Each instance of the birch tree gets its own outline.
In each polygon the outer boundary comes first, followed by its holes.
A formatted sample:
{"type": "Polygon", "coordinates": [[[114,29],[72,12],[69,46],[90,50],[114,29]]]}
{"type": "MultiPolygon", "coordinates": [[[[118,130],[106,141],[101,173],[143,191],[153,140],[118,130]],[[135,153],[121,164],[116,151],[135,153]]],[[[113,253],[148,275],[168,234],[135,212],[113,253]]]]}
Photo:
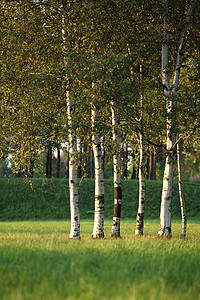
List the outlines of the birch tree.
{"type": "MultiPolygon", "coordinates": [[[[66,73],[65,81],[67,85],[65,89],[66,91],[67,110],[68,118],[68,124],[69,130],[68,128],[69,138],[69,180],[70,200],[71,222],[71,229],[69,238],[73,239],[80,238],[80,220],[78,200],[78,194],[77,171],[77,167],[75,163],[75,157],[77,148],[76,141],[76,135],[74,121],[74,106],[73,99],[71,94],[72,92],[72,88],[70,80],[68,73],[66,73]]],[[[70,47],[68,37],[68,27],[67,29],[69,11],[68,13],[67,8],[67,2],[63,1],[62,31],[63,43],[63,49],[65,65],[66,70],[70,69],[69,68],[70,60],[70,47]]],[[[74,9],[68,3],[70,10],[74,9]]]]}
{"type": "Polygon", "coordinates": [[[168,152],[167,154],[164,173],[163,182],[161,205],[160,214],[160,224],[158,234],[160,236],[165,235],[170,238],[171,234],[171,202],[172,192],[173,170],[173,163],[174,157],[173,150],[176,140],[177,129],[176,122],[176,114],[177,100],[178,86],[183,54],[185,46],[188,27],[195,4],[195,0],[191,0],[190,3],[181,32],[179,45],[177,53],[177,57],[173,75],[173,83],[170,87],[169,72],[169,54],[170,36],[168,30],[169,15],[170,13],[168,0],[164,0],[165,5],[164,24],[164,35],[162,49],[162,81],[164,89],[164,93],[166,100],[167,121],[166,148],[168,152]]]}
{"type": "Polygon", "coordinates": [[[182,173],[181,156],[181,143],[180,141],[177,145],[177,160],[178,172],[178,176],[179,194],[180,204],[181,208],[182,224],[182,230],[181,237],[185,237],[186,235],[187,217],[186,219],[185,204],[184,197],[182,183],[182,173]]]}
{"type": "Polygon", "coordinates": [[[122,195],[121,182],[120,161],[120,152],[119,131],[119,121],[117,117],[116,101],[111,101],[112,122],[112,128],[114,147],[113,162],[114,182],[114,211],[113,215],[112,228],[110,234],[111,238],[112,236],[116,237],[120,237],[120,227],[121,209],[122,195]]]}
{"type": "MultiPolygon", "coordinates": [[[[143,94],[141,94],[141,98],[140,103],[141,104],[140,111],[141,115],[139,121],[140,131],[138,135],[138,141],[140,157],[139,162],[139,204],[138,211],[136,219],[136,227],[135,234],[138,235],[142,235],[143,233],[144,216],[145,204],[145,146],[143,136],[143,94]]],[[[142,65],[140,65],[140,78],[142,81],[142,65]]]]}
{"type": "MultiPolygon", "coordinates": [[[[104,237],[104,184],[103,163],[103,158],[101,146],[101,137],[98,131],[98,125],[99,111],[93,100],[91,105],[92,107],[91,115],[92,129],[92,140],[94,157],[95,173],[95,205],[94,224],[92,236],[94,238],[99,238],[104,237]]],[[[94,87],[94,83],[92,83],[92,88],[94,87]]]]}

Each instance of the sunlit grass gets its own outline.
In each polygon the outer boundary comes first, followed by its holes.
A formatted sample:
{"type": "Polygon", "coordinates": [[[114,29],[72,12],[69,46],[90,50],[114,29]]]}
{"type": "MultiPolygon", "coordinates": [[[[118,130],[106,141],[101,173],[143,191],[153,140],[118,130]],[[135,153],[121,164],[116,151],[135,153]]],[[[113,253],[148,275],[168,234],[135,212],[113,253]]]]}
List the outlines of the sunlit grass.
{"type": "Polygon", "coordinates": [[[145,221],[145,232],[142,237],[134,236],[135,220],[124,220],[121,225],[121,239],[112,239],[108,237],[111,227],[111,221],[105,221],[105,238],[100,240],[91,239],[93,221],[81,221],[81,240],[69,240],[70,222],[60,221],[52,221],[0,222],[0,299],[121,299],[199,299],[200,295],[199,281],[200,275],[200,227],[198,222],[189,222],[187,236],[184,240],[180,238],[181,228],[181,223],[177,221],[173,222],[172,227],[173,238],[169,239],[157,237],[159,221],[145,221]]]}

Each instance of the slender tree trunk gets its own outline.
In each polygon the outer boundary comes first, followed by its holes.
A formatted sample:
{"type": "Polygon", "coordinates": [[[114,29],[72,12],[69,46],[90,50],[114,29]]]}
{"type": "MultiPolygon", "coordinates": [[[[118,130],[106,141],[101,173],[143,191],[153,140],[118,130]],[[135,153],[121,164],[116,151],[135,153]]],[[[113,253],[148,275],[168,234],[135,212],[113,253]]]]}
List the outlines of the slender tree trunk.
{"type": "Polygon", "coordinates": [[[171,202],[172,192],[173,170],[173,147],[175,143],[175,139],[177,134],[176,121],[176,114],[177,100],[178,86],[183,54],[185,46],[187,29],[190,21],[193,9],[195,4],[195,0],[191,0],[185,19],[182,32],[180,36],[180,40],[179,47],[177,52],[177,56],[176,65],[174,71],[173,80],[173,84],[170,88],[168,73],[168,67],[169,37],[168,28],[169,6],[169,0],[164,0],[165,4],[164,25],[164,36],[162,48],[162,81],[164,89],[164,94],[166,98],[167,122],[167,147],[166,147],[168,151],[166,159],[164,176],[163,181],[162,197],[161,201],[160,218],[160,224],[159,228],[158,235],[161,236],[165,234],[167,237],[171,237],[171,202]]]}
{"type": "Polygon", "coordinates": [[[92,138],[93,146],[94,159],[95,169],[95,207],[94,224],[92,237],[95,238],[99,238],[104,237],[104,181],[103,168],[103,164],[101,146],[101,142],[99,133],[95,126],[98,120],[99,111],[98,110],[93,104],[92,106],[92,124],[93,134],[92,138]]]}
{"type": "Polygon", "coordinates": [[[156,180],[156,166],[157,158],[156,149],[154,149],[153,160],[153,180],[156,180]]]}
{"type": "Polygon", "coordinates": [[[136,179],[139,180],[139,162],[137,165],[137,170],[136,179]]]}
{"type": "Polygon", "coordinates": [[[87,146],[87,150],[86,163],[86,170],[87,178],[91,178],[91,151],[90,146],[87,146]]]}
{"type": "MultiPolygon", "coordinates": [[[[150,159],[148,154],[147,160],[146,171],[146,179],[149,180],[149,179],[150,175],[149,177],[150,171],[150,159]]],[[[148,153],[149,154],[149,150],[148,153]]]]}
{"type": "Polygon", "coordinates": [[[47,150],[46,159],[46,176],[48,179],[49,173],[49,150],[47,150]]]}
{"type": "Polygon", "coordinates": [[[80,142],[79,153],[80,155],[79,162],[77,170],[77,177],[80,178],[82,177],[82,155],[83,151],[82,150],[83,148],[81,143],[80,142]]]}
{"type": "Polygon", "coordinates": [[[156,180],[156,152],[154,149],[154,152],[150,151],[150,179],[152,180],[156,180]]]}
{"type": "Polygon", "coordinates": [[[153,178],[153,153],[151,149],[150,154],[150,180],[154,179],[153,178]]]}
{"type": "Polygon", "coordinates": [[[136,219],[136,227],[135,234],[138,235],[140,234],[141,236],[143,233],[144,216],[145,204],[145,146],[143,140],[142,134],[140,134],[139,139],[139,149],[140,153],[139,172],[139,204],[138,211],[136,219]]]}
{"type": "Polygon", "coordinates": [[[67,90],[67,102],[68,114],[69,136],[69,182],[70,198],[71,220],[71,228],[70,235],[69,237],[73,239],[76,238],[80,238],[80,217],[79,213],[78,196],[77,174],[77,168],[75,164],[76,146],[76,139],[74,126],[73,121],[73,105],[72,101],[69,97],[69,93],[67,90]]]}
{"type": "Polygon", "coordinates": [[[52,148],[50,145],[47,152],[46,161],[46,176],[47,178],[51,178],[52,176],[52,148]]]}
{"type": "MultiPolygon", "coordinates": [[[[69,238],[73,239],[80,238],[80,220],[78,200],[78,196],[77,173],[77,168],[75,163],[76,149],[76,136],[74,122],[74,106],[72,98],[70,97],[71,87],[70,79],[66,73],[66,80],[67,84],[66,89],[66,99],[67,105],[68,121],[69,145],[69,183],[70,199],[71,221],[71,227],[70,234],[69,238]]],[[[63,0],[63,13],[64,15],[62,19],[62,30],[63,46],[64,60],[66,69],[69,67],[70,57],[69,45],[67,27],[68,22],[67,17],[68,13],[67,13],[65,5],[67,4],[63,0]]]]}
{"type": "Polygon", "coordinates": [[[172,193],[173,173],[173,154],[172,152],[167,155],[166,159],[164,175],[163,182],[162,197],[161,201],[160,218],[160,225],[158,235],[161,236],[165,234],[168,237],[172,236],[171,235],[171,201],[172,193]]]}
{"type": "Polygon", "coordinates": [[[126,143],[124,144],[123,145],[122,151],[123,155],[123,170],[124,168],[123,174],[123,178],[127,179],[128,172],[127,168],[128,154],[127,145],[126,143]]]}
{"type": "Polygon", "coordinates": [[[178,174],[179,192],[179,196],[181,208],[182,222],[182,230],[181,237],[185,237],[186,235],[186,230],[187,222],[185,209],[185,205],[183,192],[182,181],[182,174],[181,157],[181,148],[180,141],[177,145],[177,156],[178,174]]]}
{"type": "Polygon", "coordinates": [[[57,150],[57,178],[61,177],[60,176],[60,150],[58,145],[57,150]]]}
{"type": "Polygon", "coordinates": [[[66,172],[66,178],[69,178],[69,152],[67,152],[67,159],[66,172]]]}
{"type": "MultiPolygon", "coordinates": [[[[135,234],[138,235],[142,235],[143,233],[144,218],[145,202],[145,147],[142,134],[140,133],[139,136],[138,140],[140,156],[139,169],[139,202],[138,211],[136,219],[136,227],[135,234]]],[[[141,94],[141,108],[140,127],[142,133],[143,130],[143,94],[141,94]]],[[[142,66],[140,66],[140,77],[142,81],[142,66]]]]}
{"type": "Polygon", "coordinates": [[[115,101],[111,101],[112,121],[113,138],[114,146],[113,164],[114,176],[114,211],[113,215],[112,228],[110,234],[110,236],[120,237],[120,225],[121,211],[122,193],[121,184],[120,163],[120,156],[119,158],[120,151],[120,147],[118,129],[119,122],[117,116],[116,109],[116,105],[115,101]]]}
{"type": "Polygon", "coordinates": [[[91,178],[95,178],[95,171],[94,160],[94,156],[93,147],[91,150],[91,178]]]}
{"type": "Polygon", "coordinates": [[[133,167],[133,171],[132,172],[131,179],[136,179],[136,171],[134,165],[133,167]]]}
{"type": "Polygon", "coordinates": [[[52,147],[50,147],[49,152],[49,178],[52,178],[52,147]]]}

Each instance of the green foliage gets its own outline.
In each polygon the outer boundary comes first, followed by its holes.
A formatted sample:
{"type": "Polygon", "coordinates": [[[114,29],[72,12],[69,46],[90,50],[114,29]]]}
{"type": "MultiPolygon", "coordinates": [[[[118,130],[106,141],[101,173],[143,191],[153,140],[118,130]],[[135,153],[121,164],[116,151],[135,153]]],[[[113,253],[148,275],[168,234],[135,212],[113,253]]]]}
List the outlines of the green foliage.
{"type": "MultiPolygon", "coordinates": [[[[7,220],[50,219],[70,219],[69,200],[69,188],[67,179],[27,179],[15,178],[8,179],[2,178],[0,181],[1,196],[0,209],[0,220],[7,220]]],[[[135,219],[138,207],[138,180],[122,180],[122,219],[127,218],[135,219]]],[[[79,197],[80,215],[81,219],[93,218],[94,208],[94,179],[84,179],[79,185],[78,189],[79,197]]],[[[146,197],[145,218],[159,218],[160,204],[162,185],[162,181],[146,181],[146,197]]],[[[200,184],[184,183],[183,188],[185,198],[186,212],[187,218],[198,216],[200,209],[199,197],[200,189],[200,184]]],[[[111,219],[113,214],[113,201],[114,203],[113,181],[109,179],[105,179],[105,218],[111,219]]],[[[181,218],[177,183],[174,182],[172,200],[172,218],[181,218]]]]}
{"type": "MultiPolygon", "coordinates": [[[[91,145],[91,100],[100,109],[99,123],[95,127],[105,139],[105,147],[110,156],[113,150],[111,123],[110,100],[116,100],[122,140],[130,144],[135,149],[135,135],[140,124],[141,100],[143,94],[143,129],[145,137],[157,143],[165,143],[166,137],[166,110],[160,73],[161,61],[160,57],[163,38],[163,20],[164,6],[163,2],[155,4],[155,0],[145,1],[71,1],[29,1],[4,1],[0,6],[0,71],[0,123],[2,129],[0,133],[0,156],[4,157],[10,153],[13,161],[12,168],[17,172],[23,169],[29,171],[33,161],[37,160],[40,152],[49,148],[64,145],[68,142],[66,102],[65,98],[66,88],[70,79],[71,91],[70,96],[74,101],[74,122],[77,132],[77,136],[83,143],[91,145]],[[62,12],[67,19],[66,28],[68,47],[69,64],[64,65],[64,53],[62,35],[62,12]],[[95,83],[93,90],[91,82],[95,83]],[[140,71],[142,65],[142,77],[140,71]]],[[[177,124],[181,135],[185,137],[199,122],[199,19],[199,2],[197,1],[194,12],[188,32],[186,48],[180,80],[179,95],[177,108],[177,124]]],[[[189,1],[170,1],[169,28],[170,36],[169,69],[173,71],[176,51],[179,44],[179,38],[189,1]]],[[[169,78],[174,73],[170,71],[169,78]]],[[[194,161],[192,151],[191,160],[194,161]]]]}
{"type": "MultiPolygon", "coordinates": [[[[199,284],[199,271],[200,257],[199,253],[200,231],[199,222],[188,222],[188,235],[184,240],[179,238],[181,227],[181,222],[173,222],[174,237],[171,239],[157,238],[158,221],[149,221],[145,223],[145,235],[141,237],[134,236],[134,229],[131,221],[122,221],[122,239],[113,239],[107,238],[99,240],[91,240],[93,221],[85,221],[81,223],[82,239],[74,241],[67,238],[70,230],[70,222],[27,222],[0,222],[0,229],[0,296],[2,300],[15,299],[36,299],[40,300],[53,299],[57,300],[70,299],[128,299],[158,299],[162,300],[171,299],[198,299],[200,293],[199,284]]],[[[106,221],[105,226],[105,235],[109,236],[111,222],[106,221]]]]}

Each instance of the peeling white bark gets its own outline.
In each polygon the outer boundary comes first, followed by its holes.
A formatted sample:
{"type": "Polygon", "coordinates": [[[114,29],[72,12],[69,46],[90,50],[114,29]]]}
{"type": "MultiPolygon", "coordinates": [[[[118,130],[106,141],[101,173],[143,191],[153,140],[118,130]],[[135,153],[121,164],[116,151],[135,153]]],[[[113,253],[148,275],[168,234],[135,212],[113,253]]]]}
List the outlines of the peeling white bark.
{"type": "Polygon", "coordinates": [[[179,192],[179,196],[181,208],[182,224],[182,230],[181,237],[185,237],[186,235],[186,230],[187,222],[185,209],[185,205],[183,192],[182,181],[182,174],[181,157],[181,147],[179,142],[177,145],[177,158],[178,174],[179,192]]]}
{"type": "MultiPolygon", "coordinates": [[[[69,137],[69,180],[70,200],[71,222],[71,227],[70,234],[69,238],[73,239],[80,238],[80,220],[78,200],[78,196],[77,175],[77,168],[75,164],[76,144],[76,137],[74,125],[74,109],[73,102],[70,96],[71,87],[69,81],[68,74],[66,74],[67,87],[66,88],[66,97],[67,105],[68,121],[69,131],[68,129],[69,137]]],[[[67,21],[64,15],[62,21],[62,30],[63,46],[64,60],[66,68],[69,64],[70,59],[69,50],[69,43],[67,37],[68,35],[66,23],[67,21]]]]}
{"type": "Polygon", "coordinates": [[[72,101],[69,96],[69,91],[67,91],[67,108],[68,112],[69,140],[69,181],[70,199],[71,221],[71,227],[70,236],[69,236],[71,239],[80,238],[80,217],[79,213],[78,196],[77,174],[77,167],[75,164],[76,144],[76,140],[75,131],[73,123],[73,105],[72,101]]]}
{"type": "Polygon", "coordinates": [[[92,104],[92,121],[93,137],[92,135],[93,148],[95,167],[95,207],[94,224],[92,237],[95,238],[99,238],[104,237],[104,180],[103,167],[103,163],[101,147],[101,141],[100,136],[97,129],[95,127],[96,122],[98,121],[98,117],[99,113],[98,109],[92,104]]]}
{"type": "Polygon", "coordinates": [[[116,109],[116,103],[115,101],[111,101],[112,122],[112,130],[113,134],[114,150],[113,160],[114,180],[114,211],[113,215],[112,228],[110,234],[111,237],[120,237],[120,228],[121,208],[122,197],[121,182],[120,163],[120,159],[119,155],[120,151],[120,146],[118,130],[119,121],[118,121],[116,109]]]}
{"type": "Polygon", "coordinates": [[[160,214],[160,225],[158,235],[161,236],[165,234],[168,237],[172,236],[171,235],[171,200],[172,192],[173,172],[173,160],[172,153],[168,154],[166,159],[164,175],[163,182],[162,196],[160,214]]]}
{"type": "Polygon", "coordinates": [[[160,218],[160,224],[158,234],[160,236],[165,235],[170,238],[171,234],[171,202],[172,192],[173,170],[173,151],[170,151],[175,144],[176,132],[176,128],[174,119],[174,112],[172,107],[176,108],[177,104],[177,100],[176,98],[178,90],[178,85],[180,73],[182,58],[185,45],[186,36],[188,25],[190,21],[193,9],[195,4],[195,0],[191,0],[190,4],[185,20],[182,33],[180,39],[179,49],[178,49],[176,65],[174,72],[173,84],[171,88],[170,86],[168,76],[168,59],[169,39],[169,35],[167,31],[167,26],[169,11],[169,0],[164,0],[166,9],[164,16],[164,34],[162,50],[162,81],[164,88],[164,93],[166,97],[167,123],[167,148],[168,152],[166,160],[163,182],[162,197],[161,201],[160,218]]]}
{"type": "MultiPolygon", "coordinates": [[[[142,235],[143,233],[144,218],[145,204],[145,153],[145,147],[143,137],[141,132],[139,135],[138,141],[140,157],[139,168],[139,202],[138,211],[136,219],[136,227],[135,234],[138,235],[142,235]]],[[[143,120],[143,94],[141,94],[141,108],[140,127],[141,131],[143,131],[143,124],[142,126],[143,120]]],[[[142,65],[140,65],[140,77],[142,81],[142,65]]]]}
{"type": "Polygon", "coordinates": [[[145,204],[145,147],[142,135],[141,133],[139,136],[139,142],[138,140],[139,146],[140,157],[139,168],[139,202],[138,211],[136,219],[136,227],[135,234],[138,235],[142,235],[143,233],[144,218],[145,204]]]}
{"type": "Polygon", "coordinates": [[[186,41],[186,36],[189,23],[191,19],[192,14],[195,4],[196,1],[195,0],[191,0],[190,5],[188,9],[187,14],[185,19],[185,23],[180,37],[179,48],[177,53],[177,57],[176,66],[174,72],[174,76],[172,89],[172,93],[175,97],[177,95],[178,89],[178,85],[182,60],[184,50],[186,41]]]}
{"type": "Polygon", "coordinates": [[[164,34],[162,48],[162,81],[164,88],[164,92],[167,97],[169,95],[170,87],[168,73],[168,61],[169,43],[169,35],[167,31],[167,23],[169,12],[169,5],[168,0],[164,0],[165,4],[164,24],[164,34]]]}

